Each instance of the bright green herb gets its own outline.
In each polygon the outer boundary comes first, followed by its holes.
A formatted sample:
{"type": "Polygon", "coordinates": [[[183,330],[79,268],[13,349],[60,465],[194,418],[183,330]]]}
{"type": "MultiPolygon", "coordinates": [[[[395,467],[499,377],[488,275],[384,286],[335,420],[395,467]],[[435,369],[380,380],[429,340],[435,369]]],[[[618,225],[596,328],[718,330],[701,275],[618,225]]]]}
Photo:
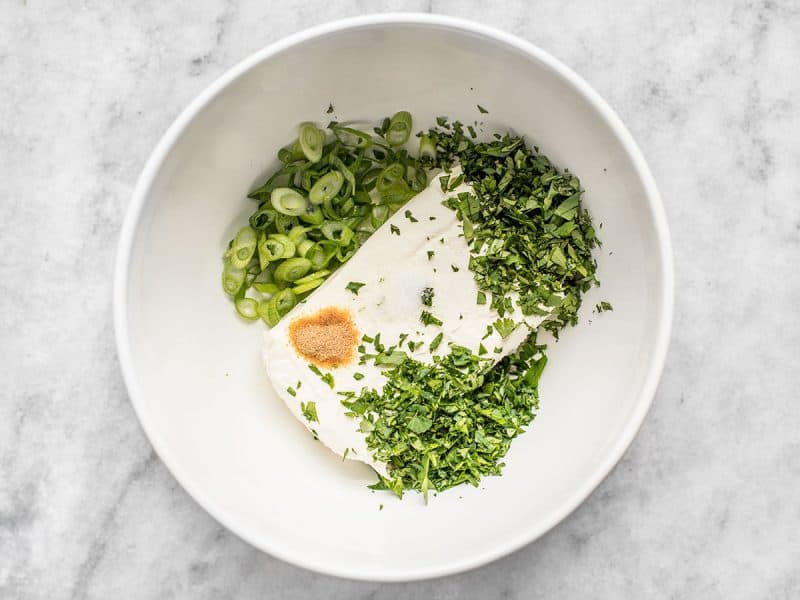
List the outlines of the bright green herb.
{"type": "Polygon", "coordinates": [[[354,293],[352,294],[358,295],[359,290],[367,284],[360,282],[349,282],[344,288],[354,293]]]}
{"type": "Polygon", "coordinates": [[[296,391],[295,389],[290,386],[285,390],[292,396],[295,397],[297,392],[296,391]]]}
{"type": "Polygon", "coordinates": [[[599,314],[600,313],[607,311],[613,311],[613,307],[610,303],[606,301],[603,301],[596,305],[596,310],[599,314]]]}
{"type": "MultiPolygon", "coordinates": [[[[301,402],[301,411],[304,417],[310,422],[319,422],[315,402],[311,401],[305,403],[301,402]]],[[[317,437],[315,432],[314,434],[315,438],[317,437]]]]}
{"type": "Polygon", "coordinates": [[[382,390],[364,389],[357,395],[353,393],[342,401],[352,417],[358,419],[367,436],[367,444],[376,459],[388,465],[389,477],[380,479],[373,489],[389,489],[399,496],[406,490],[417,490],[427,499],[428,491],[440,491],[466,482],[476,486],[482,476],[500,474],[510,443],[532,420],[538,405],[538,381],[546,362],[542,348],[532,338],[521,345],[517,353],[503,359],[495,368],[489,369],[493,361],[478,356],[461,346],[451,346],[451,351],[432,365],[409,359],[384,372],[387,382],[382,390]]]}
{"type": "Polygon", "coordinates": [[[362,380],[364,377],[363,373],[357,372],[353,374],[353,378],[358,381],[358,380],[362,380]]]}

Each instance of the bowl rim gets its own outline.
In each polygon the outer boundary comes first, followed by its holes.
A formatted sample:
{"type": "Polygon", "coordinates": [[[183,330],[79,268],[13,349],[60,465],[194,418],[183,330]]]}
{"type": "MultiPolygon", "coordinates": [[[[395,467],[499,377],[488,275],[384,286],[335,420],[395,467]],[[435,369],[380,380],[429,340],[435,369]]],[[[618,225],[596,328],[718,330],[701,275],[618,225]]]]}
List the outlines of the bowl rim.
{"type": "Polygon", "coordinates": [[[291,564],[332,576],[371,581],[411,581],[451,575],[481,566],[511,553],[541,537],[575,510],[597,487],[617,464],[634,439],[652,403],[666,359],[673,319],[674,289],[673,259],[667,219],[655,181],[639,148],[628,130],[614,111],[586,81],[564,64],[532,43],[498,29],[461,18],[423,13],[381,13],[341,19],[308,28],[277,41],[250,55],[228,70],[202,91],[178,116],[163,135],[148,159],[138,179],[122,226],[115,260],[113,290],[113,318],[117,352],[124,381],[135,412],[144,431],[155,451],[172,475],[196,502],[220,523],[254,547],[291,564]],[[506,541],[478,551],[464,559],[442,562],[420,568],[360,568],[357,564],[340,569],[273,544],[271,538],[253,535],[237,522],[237,517],[208,499],[174,460],[169,446],[161,436],[140,399],[143,395],[138,386],[131,353],[128,323],[128,274],[135,235],[146,199],[163,162],[180,136],[197,114],[231,83],[260,63],[281,52],[316,38],[347,30],[369,28],[376,25],[418,25],[447,28],[469,33],[501,43],[538,60],[561,77],[591,104],[619,140],[631,160],[645,190],[645,199],[652,213],[660,257],[662,294],[659,299],[661,316],[657,329],[653,354],[636,406],[623,431],[593,474],[555,511],[543,521],[522,529],[506,541]]]}

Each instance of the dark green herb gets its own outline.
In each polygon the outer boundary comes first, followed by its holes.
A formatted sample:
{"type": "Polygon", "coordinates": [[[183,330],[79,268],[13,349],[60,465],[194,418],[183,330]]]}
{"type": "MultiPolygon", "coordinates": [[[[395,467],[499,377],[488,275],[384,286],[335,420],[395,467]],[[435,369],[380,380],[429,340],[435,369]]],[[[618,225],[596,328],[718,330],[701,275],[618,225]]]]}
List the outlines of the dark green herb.
{"type": "Polygon", "coordinates": [[[596,305],[596,310],[599,314],[600,313],[607,311],[613,311],[613,307],[610,303],[606,301],[603,301],[596,305]]]}
{"type": "Polygon", "coordinates": [[[423,311],[420,316],[420,321],[425,325],[433,325],[440,326],[444,323],[442,321],[427,311],[423,311]]]}
{"type": "Polygon", "coordinates": [[[452,264],[451,267],[452,271],[454,272],[458,272],[460,269],[456,265],[452,264]]]}
{"type": "Polygon", "coordinates": [[[400,230],[396,225],[392,224],[391,223],[390,228],[391,233],[399,236],[400,234],[400,230]]]}
{"type": "Polygon", "coordinates": [[[427,254],[428,260],[431,260],[435,254],[435,251],[429,250],[428,249],[427,254]]]}
{"type": "Polygon", "coordinates": [[[428,307],[432,306],[432,303],[434,295],[434,291],[432,287],[427,287],[422,290],[421,296],[421,301],[423,305],[428,307]]]}
{"type": "MultiPolygon", "coordinates": [[[[457,212],[471,251],[470,269],[480,290],[491,294],[491,306],[501,317],[513,307],[508,295],[514,291],[519,297],[517,304],[524,315],[553,315],[542,325],[556,336],[563,326],[576,324],[582,294],[596,284],[596,263],[591,252],[599,243],[588,212],[582,207],[580,182],[573,174],[557,170],[546,157],[526,145],[522,137],[496,135],[492,142],[476,142],[468,137],[459,123],[432,129],[426,134],[437,146],[436,164],[445,170],[455,163],[460,164],[465,180],[471,184],[475,194],[458,194],[447,199],[445,204],[457,212]]],[[[485,301],[485,294],[478,301],[485,301]]]]}
{"type": "Polygon", "coordinates": [[[476,105],[481,114],[487,114],[488,112],[488,110],[478,104],[479,105],[476,105]]]}
{"type": "Polygon", "coordinates": [[[443,338],[443,333],[441,332],[434,337],[429,346],[431,353],[435,351],[440,345],[443,338]]]}
{"type": "Polygon", "coordinates": [[[405,210],[404,215],[410,222],[415,223],[419,220],[415,218],[410,210],[405,210]]]}

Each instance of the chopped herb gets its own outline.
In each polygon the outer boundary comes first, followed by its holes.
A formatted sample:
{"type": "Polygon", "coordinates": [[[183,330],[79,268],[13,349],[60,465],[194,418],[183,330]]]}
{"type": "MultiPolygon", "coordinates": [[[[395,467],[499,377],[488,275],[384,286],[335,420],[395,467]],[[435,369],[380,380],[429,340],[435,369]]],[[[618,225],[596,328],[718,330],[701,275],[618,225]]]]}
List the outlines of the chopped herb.
{"type": "Polygon", "coordinates": [[[400,230],[396,225],[392,224],[391,223],[390,228],[391,233],[399,236],[400,234],[400,230]]]}
{"type": "Polygon", "coordinates": [[[331,103],[330,102],[326,112],[328,114],[330,114],[334,112],[334,107],[331,103]]]}
{"type": "MultiPolygon", "coordinates": [[[[305,403],[301,402],[301,411],[304,417],[310,422],[319,422],[315,402],[311,401],[305,403]]],[[[316,439],[317,435],[316,432],[313,432],[316,439]]]]}
{"type": "Polygon", "coordinates": [[[379,366],[397,366],[406,360],[409,356],[404,352],[396,349],[385,353],[383,352],[379,353],[374,360],[375,364],[379,366]]]}
{"type": "Polygon", "coordinates": [[[342,457],[342,461],[346,460],[347,457],[349,453],[350,448],[346,448],[344,452],[342,457]]]}
{"type": "Polygon", "coordinates": [[[456,265],[452,264],[451,263],[451,268],[453,272],[458,272],[460,269],[456,265]]]}
{"type": "Polygon", "coordinates": [[[600,313],[607,311],[613,311],[613,307],[610,303],[606,301],[603,301],[596,305],[596,310],[599,314],[600,313]]]}
{"type": "Polygon", "coordinates": [[[436,217],[434,216],[429,216],[429,220],[432,221],[436,220],[436,217]]]}
{"type": "Polygon", "coordinates": [[[379,504],[379,511],[382,511],[384,507],[384,505],[383,504],[379,504]]]}
{"type": "Polygon", "coordinates": [[[439,177],[441,188],[443,192],[447,192],[449,191],[449,187],[450,175],[444,175],[439,177]]]}
{"type": "Polygon", "coordinates": [[[352,377],[356,380],[361,380],[365,377],[364,374],[363,374],[359,372],[355,372],[352,377]]]}
{"type": "Polygon", "coordinates": [[[419,220],[415,218],[412,213],[411,210],[406,210],[404,214],[404,215],[410,222],[415,223],[419,220]]]}
{"type": "Polygon", "coordinates": [[[487,300],[486,295],[484,292],[479,290],[477,294],[477,304],[480,305],[485,305],[487,300]]]}
{"type": "Polygon", "coordinates": [[[290,386],[286,388],[286,390],[288,394],[294,397],[296,396],[296,390],[290,386]]]}
{"type": "Polygon", "coordinates": [[[478,104],[479,105],[476,105],[481,114],[487,114],[488,112],[488,110],[478,104]]]}
{"type": "Polygon", "coordinates": [[[434,337],[429,346],[431,353],[435,351],[439,346],[440,345],[443,338],[443,333],[441,332],[434,337]]]}
{"type": "Polygon", "coordinates": [[[503,339],[507,338],[512,332],[515,328],[515,324],[513,320],[508,318],[503,319],[499,319],[494,322],[494,328],[503,339]]]}
{"type": "Polygon", "coordinates": [[[320,377],[322,376],[322,372],[320,370],[317,366],[313,364],[309,364],[308,366],[311,371],[315,374],[320,377]]]}
{"type": "Polygon", "coordinates": [[[444,323],[442,321],[427,311],[423,311],[420,316],[420,321],[425,325],[433,325],[440,326],[444,323]]]}
{"type": "Polygon", "coordinates": [[[299,379],[295,387],[296,389],[300,389],[300,388],[302,385],[302,381],[300,380],[299,379]]]}
{"type": "Polygon", "coordinates": [[[362,337],[362,340],[367,343],[373,343],[375,338],[366,334],[365,333],[362,337]]]}
{"type": "Polygon", "coordinates": [[[483,344],[484,343],[480,343],[478,353],[478,355],[484,355],[488,352],[483,344]]]}
{"type": "Polygon", "coordinates": [[[592,252],[599,244],[590,216],[581,203],[582,190],[578,178],[571,173],[559,171],[537,148],[528,146],[521,137],[496,134],[491,142],[479,142],[470,138],[461,124],[430,129],[426,134],[437,147],[435,166],[445,169],[459,163],[466,182],[471,184],[473,193],[458,194],[447,199],[444,204],[457,212],[470,248],[469,268],[480,290],[491,295],[491,307],[502,317],[508,310],[508,296],[512,292],[519,296],[519,307],[524,315],[545,314],[551,316],[542,326],[556,336],[563,327],[576,324],[582,295],[597,284],[596,265],[592,252]]]}
{"type": "Polygon", "coordinates": [[[435,254],[435,251],[429,250],[428,249],[427,254],[428,260],[431,260],[435,254]]]}
{"type": "Polygon", "coordinates": [[[478,356],[465,347],[452,345],[449,353],[431,365],[410,359],[383,373],[388,381],[381,390],[363,389],[357,397],[341,400],[349,416],[359,420],[359,425],[366,434],[367,446],[375,459],[387,463],[389,475],[369,487],[374,490],[389,490],[401,497],[405,490],[416,490],[426,498],[429,492],[435,493],[463,483],[478,484],[482,476],[501,474],[503,459],[512,441],[532,420],[538,407],[538,381],[546,363],[542,346],[537,346],[533,336],[519,347],[518,352],[502,359],[495,368],[490,368],[494,360],[478,356]]]}
{"type": "Polygon", "coordinates": [[[346,285],[346,289],[352,292],[354,295],[358,295],[358,293],[361,288],[367,284],[360,282],[353,282],[351,281],[346,285]]]}
{"type": "Polygon", "coordinates": [[[335,387],[334,386],[334,379],[332,374],[330,373],[325,373],[321,378],[323,382],[325,382],[331,388],[335,387]]]}
{"type": "Polygon", "coordinates": [[[432,287],[427,287],[422,290],[421,296],[421,301],[423,305],[428,307],[432,306],[432,303],[434,295],[434,291],[432,287]]]}

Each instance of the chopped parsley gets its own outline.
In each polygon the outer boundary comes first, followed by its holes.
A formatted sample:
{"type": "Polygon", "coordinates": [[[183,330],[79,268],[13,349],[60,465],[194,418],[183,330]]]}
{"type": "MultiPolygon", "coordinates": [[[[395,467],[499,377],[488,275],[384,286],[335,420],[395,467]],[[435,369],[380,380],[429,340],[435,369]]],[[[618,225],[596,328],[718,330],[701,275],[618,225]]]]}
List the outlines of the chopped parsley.
{"type": "Polygon", "coordinates": [[[475,355],[468,348],[452,345],[449,353],[432,364],[426,364],[409,358],[397,366],[384,372],[387,381],[382,390],[365,389],[342,400],[348,415],[359,420],[360,429],[366,433],[366,442],[375,459],[387,463],[389,477],[381,478],[371,489],[387,489],[400,496],[407,490],[417,490],[427,499],[429,492],[441,491],[463,483],[478,485],[481,477],[500,474],[504,464],[502,460],[512,441],[532,421],[538,407],[538,381],[546,363],[543,346],[538,346],[533,335],[516,353],[501,360],[495,368],[490,368],[493,360],[475,355]]]}
{"type": "Polygon", "coordinates": [[[476,105],[480,113],[485,114],[487,114],[489,111],[482,106],[478,104],[479,105],[476,105]]]}
{"type": "Polygon", "coordinates": [[[400,234],[400,230],[396,225],[392,224],[391,223],[390,228],[391,233],[399,236],[400,234]]]}
{"type": "Polygon", "coordinates": [[[607,311],[613,311],[613,307],[610,303],[606,301],[603,301],[596,305],[596,310],[599,314],[600,313],[607,311]]]}
{"type": "Polygon", "coordinates": [[[432,259],[435,254],[435,251],[429,250],[427,252],[427,256],[429,261],[432,259]]]}
{"type": "MultiPolygon", "coordinates": [[[[310,401],[306,403],[301,402],[301,411],[304,417],[310,422],[319,422],[317,413],[316,408],[316,404],[314,401],[310,401]]],[[[314,435],[316,439],[316,434],[314,431],[314,435]]]]}
{"type": "Polygon", "coordinates": [[[329,105],[326,111],[327,114],[332,114],[334,111],[334,107],[331,102],[329,105]]]}
{"type": "Polygon", "coordinates": [[[351,291],[354,295],[358,295],[359,290],[367,284],[360,282],[353,282],[351,281],[345,286],[347,290],[351,291]]]}
{"type": "Polygon", "coordinates": [[[460,270],[459,267],[453,264],[451,264],[451,268],[453,272],[458,272],[460,270]]]}
{"type": "Polygon", "coordinates": [[[287,393],[292,396],[295,397],[297,393],[295,389],[292,387],[290,386],[286,388],[287,393]]]}
{"type": "Polygon", "coordinates": [[[494,328],[503,339],[507,338],[511,334],[515,328],[515,324],[513,320],[508,318],[496,320],[493,324],[494,328]]]}
{"type": "Polygon", "coordinates": [[[424,306],[431,307],[434,295],[434,291],[432,287],[427,287],[422,290],[421,296],[421,301],[424,306]]]}
{"type": "Polygon", "coordinates": [[[433,325],[440,326],[444,323],[442,321],[427,311],[422,311],[420,317],[420,321],[425,325],[433,325]]]}
{"type": "Polygon", "coordinates": [[[441,332],[434,337],[429,346],[431,353],[435,351],[440,345],[443,338],[443,333],[441,332]]]}
{"type": "Polygon", "coordinates": [[[415,223],[419,220],[415,218],[412,213],[411,210],[405,210],[404,215],[410,222],[415,223]]]}

